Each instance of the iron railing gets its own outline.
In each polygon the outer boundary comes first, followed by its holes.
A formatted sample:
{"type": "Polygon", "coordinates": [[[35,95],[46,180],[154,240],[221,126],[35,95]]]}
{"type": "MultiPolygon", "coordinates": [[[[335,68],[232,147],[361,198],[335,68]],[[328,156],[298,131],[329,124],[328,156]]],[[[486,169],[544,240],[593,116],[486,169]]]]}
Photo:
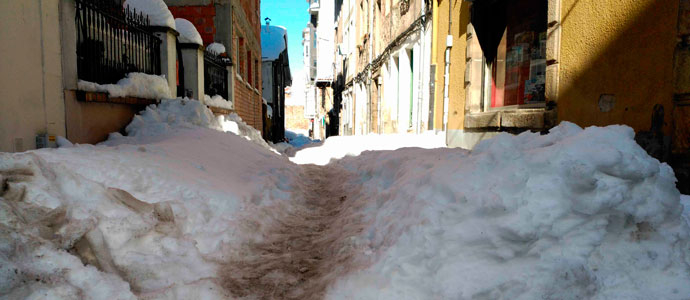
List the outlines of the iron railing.
{"type": "Polygon", "coordinates": [[[102,84],[115,83],[129,72],[140,72],[150,74],[160,74],[160,40],[154,35],[149,26],[148,16],[123,7],[120,0],[76,0],[77,57],[78,78],[84,80],[102,84]]]}
{"type": "Polygon", "coordinates": [[[218,95],[222,96],[224,99],[228,99],[228,72],[226,67],[229,63],[228,59],[206,51],[204,51],[204,85],[205,93],[211,96],[218,95]]]}

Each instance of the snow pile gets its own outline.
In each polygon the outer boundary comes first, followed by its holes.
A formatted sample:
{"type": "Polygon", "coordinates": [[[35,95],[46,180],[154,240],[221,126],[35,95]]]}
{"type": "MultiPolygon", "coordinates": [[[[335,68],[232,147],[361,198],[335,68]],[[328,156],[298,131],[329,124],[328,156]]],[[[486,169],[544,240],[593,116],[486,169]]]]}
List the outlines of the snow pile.
{"type": "Polygon", "coordinates": [[[192,43],[200,45],[204,45],[202,39],[195,26],[189,21],[185,19],[181,18],[176,18],[175,23],[177,30],[180,34],[178,38],[180,43],[192,43]]]}
{"type": "Polygon", "coordinates": [[[445,137],[431,132],[417,135],[409,134],[401,134],[379,135],[374,134],[361,136],[336,136],[330,137],[324,142],[322,146],[309,148],[298,151],[291,160],[298,164],[311,164],[324,165],[328,164],[331,159],[339,159],[348,156],[355,156],[360,155],[363,151],[380,150],[393,150],[408,147],[416,147],[429,149],[433,148],[446,147],[445,142],[445,137]]]}
{"type": "Polygon", "coordinates": [[[315,147],[321,145],[321,140],[313,140],[306,136],[307,132],[309,132],[305,130],[294,129],[290,130],[285,130],[285,140],[288,142],[283,142],[272,145],[277,151],[290,157],[294,157],[297,152],[302,150],[307,147],[315,147]]]}
{"type": "Polygon", "coordinates": [[[183,130],[193,129],[200,127],[225,132],[230,132],[254,143],[266,150],[277,153],[262,137],[261,132],[246,124],[235,112],[228,115],[215,116],[207,106],[197,100],[177,98],[178,99],[163,99],[159,105],[150,105],[133,118],[132,122],[125,128],[127,136],[112,132],[104,145],[116,145],[124,143],[142,143],[155,141],[164,136],[173,136],[183,130]]]}
{"type": "Polygon", "coordinates": [[[262,136],[261,132],[245,123],[236,113],[232,113],[228,115],[219,116],[218,120],[221,125],[222,130],[227,132],[231,132],[241,136],[259,145],[264,148],[277,154],[279,153],[265,141],[262,136]]]}
{"type": "Polygon", "coordinates": [[[228,109],[234,109],[234,107],[233,103],[225,99],[221,96],[219,95],[215,95],[212,97],[208,95],[204,95],[204,104],[210,106],[228,109]]]}
{"type": "Polygon", "coordinates": [[[65,138],[61,136],[58,136],[56,142],[57,146],[62,148],[65,147],[73,147],[74,145],[72,142],[65,138]]]}
{"type": "Polygon", "coordinates": [[[290,130],[286,130],[285,133],[285,137],[288,141],[289,144],[293,146],[298,148],[312,143],[316,141],[313,141],[313,140],[302,133],[298,133],[297,131],[290,130]]]}
{"type": "Polygon", "coordinates": [[[635,142],[633,129],[624,126],[590,127],[584,130],[571,123],[563,123],[546,135],[528,132],[515,136],[504,134],[482,142],[471,152],[458,149],[406,149],[390,152],[367,152],[356,158],[346,158],[336,163],[357,173],[363,185],[361,196],[350,199],[350,207],[362,206],[361,212],[364,224],[368,224],[350,243],[357,253],[355,266],[364,266],[335,283],[328,292],[329,299],[687,299],[690,294],[690,229],[681,219],[680,195],[675,186],[675,178],[670,167],[650,157],[635,142]]]}
{"type": "Polygon", "coordinates": [[[262,60],[277,60],[280,54],[287,49],[287,31],[285,27],[279,26],[271,26],[261,25],[261,40],[262,60]]]}
{"type": "Polygon", "coordinates": [[[167,6],[163,0],[126,0],[123,7],[129,7],[130,10],[135,10],[137,13],[142,12],[149,17],[150,25],[153,26],[165,26],[176,30],[175,22],[173,17],[167,6]]]}
{"type": "Polygon", "coordinates": [[[156,107],[150,107],[129,128],[136,137],[161,133],[154,138],[110,140],[110,146],[77,145],[68,148],[46,149],[17,154],[0,153],[0,282],[0,298],[19,299],[226,299],[230,297],[221,286],[218,271],[246,240],[260,238],[264,224],[290,209],[276,209],[277,215],[267,216],[249,230],[245,220],[265,207],[282,206],[291,195],[290,187],[299,169],[287,160],[240,136],[190,124],[209,125],[208,114],[195,115],[203,105],[194,100],[167,100],[156,107]],[[173,129],[157,130],[162,122],[173,129]]]}
{"type": "Polygon", "coordinates": [[[681,203],[684,207],[683,213],[683,217],[688,224],[690,225],[690,195],[681,195],[681,203]]]}
{"type": "Polygon", "coordinates": [[[142,73],[133,72],[127,74],[125,78],[121,79],[115,84],[105,84],[103,85],[91,82],[80,80],[78,82],[78,89],[82,91],[97,92],[107,92],[110,97],[136,97],[148,99],[161,99],[170,98],[171,95],[168,83],[164,76],[153,75],[142,73]]]}
{"type": "Polygon", "coordinates": [[[206,51],[217,55],[221,54],[226,53],[226,49],[224,45],[216,42],[210,44],[206,47],[206,51]]]}
{"type": "MultiPolygon", "coordinates": [[[[177,98],[178,99],[163,99],[159,105],[150,105],[144,110],[134,117],[130,124],[125,129],[128,136],[134,138],[155,137],[169,134],[181,128],[187,128],[202,127],[220,130],[222,128],[211,111],[207,107],[197,100],[177,98]]],[[[124,137],[116,133],[111,133],[110,140],[124,137]]]]}
{"type": "MultiPolygon", "coordinates": [[[[5,186],[0,194],[0,297],[10,299],[77,299],[85,297],[91,299],[137,299],[130,291],[130,286],[117,275],[101,272],[93,265],[85,265],[79,258],[67,252],[90,243],[85,235],[89,232],[92,240],[99,238],[98,234],[107,227],[98,227],[98,220],[107,220],[124,209],[115,203],[106,206],[102,201],[108,192],[102,187],[94,187],[93,183],[76,182],[74,177],[46,167],[46,163],[34,154],[13,154],[0,153],[0,178],[5,186]],[[111,210],[99,215],[89,215],[89,211],[97,207],[111,210]],[[73,206],[68,210],[65,206],[77,203],[89,203],[83,207],[73,206]]],[[[140,222],[123,228],[123,233],[144,225],[140,222]]],[[[104,246],[102,241],[89,250],[98,253],[104,246]]]]}

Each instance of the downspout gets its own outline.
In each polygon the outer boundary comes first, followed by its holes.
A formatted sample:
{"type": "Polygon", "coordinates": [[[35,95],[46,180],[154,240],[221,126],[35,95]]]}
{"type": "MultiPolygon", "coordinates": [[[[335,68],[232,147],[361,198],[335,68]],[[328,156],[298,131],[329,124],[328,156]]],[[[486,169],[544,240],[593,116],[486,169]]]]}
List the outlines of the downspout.
{"type": "Polygon", "coordinates": [[[448,0],[448,15],[449,19],[448,28],[448,34],[446,40],[445,62],[444,75],[444,91],[443,114],[443,130],[447,131],[449,104],[449,83],[450,57],[450,53],[452,46],[452,42],[453,38],[451,34],[452,22],[452,9],[451,5],[450,0],[448,0]]]}
{"type": "MultiPolygon", "coordinates": [[[[421,114],[423,95],[422,90],[424,75],[424,66],[425,62],[424,51],[426,44],[425,26],[425,22],[422,22],[420,26],[421,26],[420,40],[420,58],[418,61],[419,69],[418,92],[418,104],[416,133],[419,134],[421,131],[421,120],[422,112],[421,114]]],[[[423,17],[426,13],[426,4],[422,0],[421,7],[421,14],[423,17]]]]}
{"type": "MultiPolygon", "coordinates": [[[[371,31],[373,30],[374,24],[373,20],[374,16],[374,1],[369,1],[368,23],[367,30],[368,39],[367,40],[369,44],[369,49],[368,65],[371,65],[373,54],[373,40],[371,36],[371,31]]],[[[367,83],[368,107],[368,117],[367,134],[372,132],[373,123],[372,106],[372,91],[371,87],[372,75],[371,68],[368,68],[367,83]]]]}
{"type": "Polygon", "coordinates": [[[382,134],[383,132],[383,125],[381,107],[381,95],[383,91],[381,90],[383,85],[382,85],[380,81],[377,85],[377,96],[376,94],[377,100],[377,108],[378,134],[382,134]]]}

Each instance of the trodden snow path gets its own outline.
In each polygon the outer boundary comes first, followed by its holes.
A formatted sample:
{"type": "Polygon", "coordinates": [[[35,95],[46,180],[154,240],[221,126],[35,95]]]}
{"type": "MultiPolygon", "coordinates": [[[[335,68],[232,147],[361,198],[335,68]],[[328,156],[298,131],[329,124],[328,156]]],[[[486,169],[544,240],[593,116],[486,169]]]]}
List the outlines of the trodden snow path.
{"type": "MultiPolygon", "coordinates": [[[[223,269],[222,279],[225,288],[235,296],[253,299],[324,299],[327,287],[337,278],[355,269],[357,265],[353,260],[354,247],[348,240],[362,231],[364,227],[357,216],[356,209],[347,204],[348,200],[357,196],[359,188],[344,184],[352,181],[349,172],[338,166],[325,166],[304,165],[304,179],[290,204],[284,217],[275,221],[268,230],[264,240],[248,243],[223,269]]],[[[256,218],[245,220],[250,223],[256,222],[256,218]]]]}

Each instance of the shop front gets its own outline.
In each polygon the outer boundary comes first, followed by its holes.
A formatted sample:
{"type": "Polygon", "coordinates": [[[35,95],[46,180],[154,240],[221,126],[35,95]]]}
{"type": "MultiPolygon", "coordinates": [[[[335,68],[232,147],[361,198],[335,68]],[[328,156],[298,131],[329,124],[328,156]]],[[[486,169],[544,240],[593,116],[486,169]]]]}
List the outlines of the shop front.
{"type": "Polygon", "coordinates": [[[554,114],[548,112],[546,92],[547,86],[547,24],[548,0],[524,0],[520,1],[500,0],[473,0],[470,8],[471,18],[467,36],[468,60],[465,82],[467,86],[465,128],[470,130],[487,129],[524,130],[528,129],[539,130],[551,125],[554,114]]]}

